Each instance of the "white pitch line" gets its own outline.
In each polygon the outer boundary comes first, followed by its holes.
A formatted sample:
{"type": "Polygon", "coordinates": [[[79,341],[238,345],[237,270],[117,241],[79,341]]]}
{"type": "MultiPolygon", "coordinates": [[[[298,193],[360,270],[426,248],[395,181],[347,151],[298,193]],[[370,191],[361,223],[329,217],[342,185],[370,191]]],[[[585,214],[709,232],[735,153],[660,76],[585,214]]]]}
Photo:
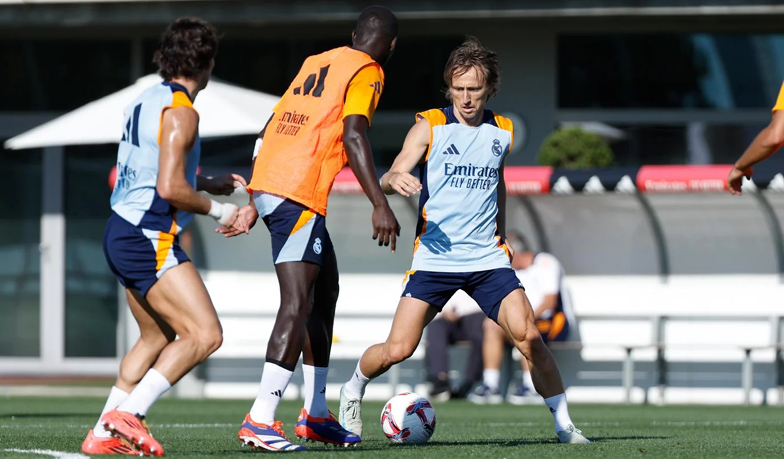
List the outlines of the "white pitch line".
{"type": "Polygon", "coordinates": [[[769,425],[779,425],[784,424],[784,421],[774,420],[776,421],[753,421],[738,420],[734,421],[653,421],[649,424],[656,426],[746,426],[769,425]]]}
{"type": "Polygon", "coordinates": [[[5,449],[1,451],[7,452],[22,453],[44,455],[62,459],[90,459],[90,457],[83,454],[58,451],[33,449],[34,450],[10,449],[5,449]]]}

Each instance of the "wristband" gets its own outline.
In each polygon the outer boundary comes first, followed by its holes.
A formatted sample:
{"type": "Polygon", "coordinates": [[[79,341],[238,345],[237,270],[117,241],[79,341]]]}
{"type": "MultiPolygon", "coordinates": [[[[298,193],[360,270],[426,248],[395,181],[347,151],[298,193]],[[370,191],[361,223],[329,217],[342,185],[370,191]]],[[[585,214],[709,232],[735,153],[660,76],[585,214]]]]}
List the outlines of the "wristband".
{"type": "Polygon", "coordinates": [[[211,200],[211,207],[208,215],[215,219],[220,225],[226,225],[233,215],[236,205],[229,203],[220,203],[214,200],[211,200]]]}
{"type": "Polygon", "coordinates": [[[254,149],[252,157],[252,159],[255,159],[258,155],[262,145],[262,140],[261,138],[257,138],[255,143],[254,145],[254,149]]]}

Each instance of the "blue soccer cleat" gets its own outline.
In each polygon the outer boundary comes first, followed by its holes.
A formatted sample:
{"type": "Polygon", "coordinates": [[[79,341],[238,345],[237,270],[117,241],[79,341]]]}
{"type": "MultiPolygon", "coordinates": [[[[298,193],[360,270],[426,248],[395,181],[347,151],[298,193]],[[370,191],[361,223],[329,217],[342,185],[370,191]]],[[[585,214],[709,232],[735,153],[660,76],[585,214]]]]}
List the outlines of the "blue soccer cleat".
{"type": "Polygon", "coordinates": [[[306,410],[303,408],[298,419],[295,430],[295,434],[299,437],[307,441],[315,441],[347,447],[355,446],[361,442],[361,437],[343,428],[330,412],[330,417],[321,418],[309,416],[306,410]]]}
{"type": "Polygon", "coordinates": [[[244,445],[248,445],[255,449],[261,449],[269,451],[303,451],[307,449],[304,446],[292,444],[286,437],[282,427],[282,421],[276,421],[271,425],[253,422],[249,414],[246,416],[238,434],[238,438],[244,445]]]}

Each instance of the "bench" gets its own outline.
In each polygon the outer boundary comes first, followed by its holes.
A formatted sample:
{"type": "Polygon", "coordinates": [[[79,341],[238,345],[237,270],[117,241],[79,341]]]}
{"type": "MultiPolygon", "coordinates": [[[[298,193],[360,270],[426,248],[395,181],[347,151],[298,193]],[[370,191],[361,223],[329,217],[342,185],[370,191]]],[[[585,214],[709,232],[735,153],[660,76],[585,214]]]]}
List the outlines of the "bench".
{"type": "MultiPolygon", "coordinates": [[[[571,342],[551,343],[568,387],[567,395],[574,401],[654,403],[690,402],[761,403],[784,404],[784,396],[781,366],[784,288],[776,276],[674,276],[665,284],[656,276],[573,276],[568,279],[578,326],[573,328],[571,342]]],[[[204,276],[224,327],[224,345],[209,360],[251,359],[256,374],[243,387],[228,385],[223,394],[254,397],[268,339],[279,303],[278,287],[274,273],[212,272],[204,276]],[[259,292],[264,292],[263,300],[237,302],[237,298],[259,298],[259,292]]],[[[400,276],[379,274],[342,274],[341,293],[336,314],[332,360],[336,365],[330,373],[329,398],[336,397],[339,386],[368,345],[384,340],[389,331],[400,291],[400,276]]],[[[385,384],[370,384],[367,397],[382,398],[405,386],[414,389],[417,378],[422,382],[424,347],[422,343],[411,359],[420,371],[404,367],[389,372],[385,384]]]]}

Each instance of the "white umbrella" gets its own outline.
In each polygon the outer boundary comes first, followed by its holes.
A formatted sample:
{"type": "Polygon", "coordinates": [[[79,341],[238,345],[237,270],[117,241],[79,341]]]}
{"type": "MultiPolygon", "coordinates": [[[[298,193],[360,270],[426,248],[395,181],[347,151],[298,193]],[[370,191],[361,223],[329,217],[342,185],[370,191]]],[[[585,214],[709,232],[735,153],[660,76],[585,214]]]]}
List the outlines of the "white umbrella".
{"type": "MultiPolygon", "coordinates": [[[[4,143],[6,149],[18,149],[73,145],[118,143],[122,137],[123,111],[141,92],[162,80],[158,75],[153,74],[141,78],[133,85],[90,103],[8,140],[4,143]]],[[[212,137],[251,134],[260,132],[278,101],[279,97],[235,86],[218,81],[211,81],[207,87],[199,93],[194,105],[200,116],[199,130],[201,137],[212,137]]]]}

